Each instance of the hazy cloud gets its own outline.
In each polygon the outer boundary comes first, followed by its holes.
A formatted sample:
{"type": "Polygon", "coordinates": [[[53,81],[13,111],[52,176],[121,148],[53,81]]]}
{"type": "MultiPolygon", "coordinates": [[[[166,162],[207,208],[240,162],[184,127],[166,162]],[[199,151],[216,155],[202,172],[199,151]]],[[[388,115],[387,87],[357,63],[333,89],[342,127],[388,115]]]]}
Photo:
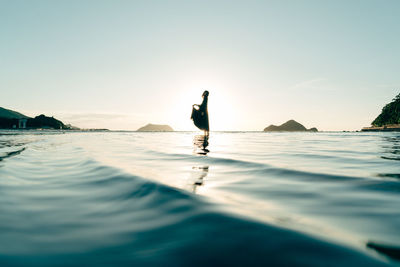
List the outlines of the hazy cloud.
{"type": "Polygon", "coordinates": [[[56,116],[65,123],[70,124],[82,128],[103,128],[112,129],[135,130],[140,127],[144,120],[144,114],[133,114],[111,113],[60,113],[56,116]]]}
{"type": "Polygon", "coordinates": [[[294,85],[288,88],[292,90],[297,89],[314,89],[321,88],[320,85],[320,84],[322,81],[326,81],[326,79],[322,78],[314,78],[316,79],[307,80],[300,82],[299,82],[294,85]]]}

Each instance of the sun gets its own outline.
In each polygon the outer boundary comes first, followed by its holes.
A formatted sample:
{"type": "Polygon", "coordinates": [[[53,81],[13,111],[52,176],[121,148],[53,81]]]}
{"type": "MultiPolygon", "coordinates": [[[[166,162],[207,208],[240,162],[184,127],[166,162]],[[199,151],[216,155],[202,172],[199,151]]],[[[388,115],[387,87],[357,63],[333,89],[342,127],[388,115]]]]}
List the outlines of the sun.
{"type": "Polygon", "coordinates": [[[218,89],[212,90],[212,89],[208,91],[210,91],[208,108],[209,112],[210,128],[213,131],[228,131],[235,130],[236,119],[239,117],[235,108],[234,102],[231,97],[228,93],[218,89]]]}

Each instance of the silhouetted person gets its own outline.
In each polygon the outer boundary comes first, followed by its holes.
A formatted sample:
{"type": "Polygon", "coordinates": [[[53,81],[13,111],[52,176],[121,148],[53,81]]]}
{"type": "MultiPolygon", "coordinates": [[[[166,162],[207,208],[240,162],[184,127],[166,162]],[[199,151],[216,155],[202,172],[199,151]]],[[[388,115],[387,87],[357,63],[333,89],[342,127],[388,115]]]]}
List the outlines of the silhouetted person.
{"type": "Polygon", "coordinates": [[[194,104],[192,109],[192,113],[191,118],[196,126],[200,129],[205,131],[205,134],[208,135],[209,133],[209,126],[208,111],[207,106],[208,102],[208,98],[209,92],[205,90],[202,96],[203,98],[201,105],[194,104]]]}

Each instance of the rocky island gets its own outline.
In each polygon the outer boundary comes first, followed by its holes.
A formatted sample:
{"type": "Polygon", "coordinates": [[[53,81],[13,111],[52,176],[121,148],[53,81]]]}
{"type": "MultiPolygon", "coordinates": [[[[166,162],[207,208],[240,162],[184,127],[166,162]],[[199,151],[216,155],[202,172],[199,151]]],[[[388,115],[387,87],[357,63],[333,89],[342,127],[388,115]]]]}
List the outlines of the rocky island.
{"type": "Polygon", "coordinates": [[[294,120],[290,120],[279,126],[271,125],[265,128],[264,131],[265,132],[274,132],[278,131],[289,132],[306,132],[304,131],[313,132],[318,132],[318,129],[316,128],[312,128],[308,129],[303,126],[303,125],[299,123],[294,120]]]}
{"type": "Polygon", "coordinates": [[[365,127],[361,130],[364,131],[400,131],[400,94],[398,94],[392,101],[383,107],[382,111],[375,120],[371,123],[372,127],[365,127]]]}
{"type": "Polygon", "coordinates": [[[139,132],[164,132],[175,131],[168,125],[164,125],[152,124],[148,124],[142,127],[137,130],[139,132]]]}

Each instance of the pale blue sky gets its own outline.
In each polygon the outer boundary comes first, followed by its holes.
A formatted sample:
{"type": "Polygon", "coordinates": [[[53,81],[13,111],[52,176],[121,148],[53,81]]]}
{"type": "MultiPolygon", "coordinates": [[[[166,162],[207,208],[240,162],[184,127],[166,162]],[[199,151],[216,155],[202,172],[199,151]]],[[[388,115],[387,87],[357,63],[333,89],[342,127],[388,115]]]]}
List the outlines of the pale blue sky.
{"type": "Polygon", "coordinates": [[[164,1],[36,1],[0,0],[0,106],[33,115],[44,113],[81,127],[93,127],[134,130],[149,122],[168,124],[178,130],[195,130],[189,118],[192,104],[201,102],[201,94],[204,89],[210,90],[210,123],[213,130],[261,130],[270,124],[279,124],[293,118],[308,127],[316,127],[322,130],[355,130],[368,125],[379,113],[382,107],[400,92],[400,1],[377,0],[341,1],[164,1]]]}

